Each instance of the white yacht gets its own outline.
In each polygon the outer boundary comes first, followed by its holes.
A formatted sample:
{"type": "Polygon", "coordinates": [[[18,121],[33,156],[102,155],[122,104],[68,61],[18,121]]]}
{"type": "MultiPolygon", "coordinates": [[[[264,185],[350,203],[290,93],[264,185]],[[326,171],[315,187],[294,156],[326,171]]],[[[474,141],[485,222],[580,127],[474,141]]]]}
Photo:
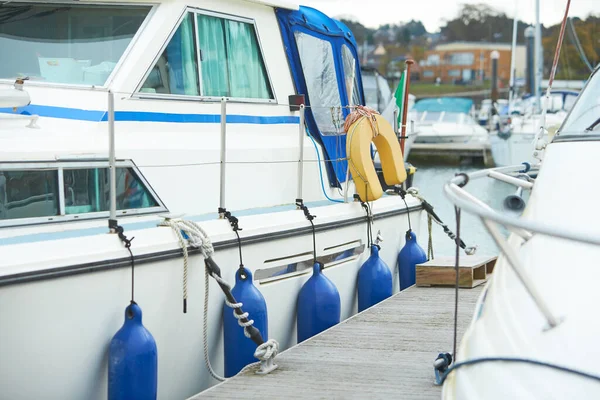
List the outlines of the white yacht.
{"type": "MultiPolygon", "coordinates": [[[[483,99],[481,105],[477,114],[478,116],[478,121],[480,125],[486,128],[490,126],[490,115],[492,115],[492,99],[483,99]]],[[[495,106],[496,108],[502,110],[508,106],[508,99],[497,99],[495,106]]]]}
{"type": "MultiPolygon", "coordinates": [[[[143,323],[155,339],[158,353],[158,399],[184,399],[216,383],[206,367],[203,342],[216,373],[223,373],[223,295],[214,281],[205,305],[205,265],[198,249],[191,251],[186,269],[176,231],[160,225],[167,217],[198,223],[211,239],[223,277],[232,284],[239,262],[236,233],[241,237],[243,260],[268,306],[268,337],[278,340],[280,350],[296,344],[296,311],[298,291],[311,275],[314,256],[325,264],[323,272],[339,289],[342,321],[357,312],[356,272],[367,258],[366,213],[360,203],[351,200],[356,188],[348,178],[348,159],[344,121],[354,105],[365,103],[354,36],[343,24],[313,9],[282,0],[207,0],[67,2],[17,0],[0,3],[0,310],[0,399],[106,399],[109,343],[123,323],[124,308],[130,304],[134,275],[135,300],[144,311],[143,323]],[[116,204],[116,216],[130,242],[132,255],[107,225],[110,204],[116,204]],[[109,141],[114,128],[117,188],[109,190],[109,141]],[[297,198],[315,215],[314,228],[296,204],[297,198]],[[241,232],[232,229],[220,206],[237,217],[241,232]],[[203,333],[203,316],[209,321],[203,333]]],[[[385,240],[379,255],[393,269],[406,237],[408,211],[417,235],[422,225],[420,201],[378,194],[370,196],[374,228],[385,240]]],[[[393,271],[395,292],[398,288],[398,273],[393,271]]]]}
{"type": "MultiPolygon", "coordinates": [[[[499,129],[494,129],[490,134],[490,140],[492,156],[497,166],[508,166],[525,162],[532,163],[536,162],[533,156],[534,146],[534,138],[538,134],[542,117],[540,113],[536,111],[535,98],[531,96],[527,96],[508,107],[511,111],[506,124],[499,123],[499,129]]],[[[579,93],[571,90],[552,90],[546,118],[546,127],[551,133],[555,132],[563,121],[576,100],[579,93]]]]}
{"type": "Polygon", "coordinates": [[[443,97],[442,98],[424,99],[417,101],[409,113],[409,120],[414,120],[418,134],[415,141],[417,143],[461,143],[486,141],[488,138],[488,132],[474,120],[471,115],[473,104],[472,99],[443,97]]]}
{"type": "Polygon", "coordinates": [[[386,78],[379,73],[376,68],[361,66],[361,72],[363,83],[363,88],[365,96],[365,105],[374,109],[383,114],[383,112],[393,98],[393,93],[386,78]]]}
{"type": "Polygon", "coordinates": [[[545,149],[538,176],[534,181],[520,174],[521,166],[507,167],[469,174],[469,180],[486,177],[494,177],[532,191],[522,217],[517,219],[493,210],[457,186],[465,183],[464,177],[458,177],[446,186],[445,191],[453,202],[465,211],[480,216],[502,251],[491,279],[485,287],[474,312],[472,321],[462,340],[453,369],[447,376],[443,388],[443,399],[587,399],[600,398],[600,369],[597,339],[600,334],[600,324],[595,316],[600,296],[597,287],[600,275],[596,262],[600,256],[600,237],[597,226],[600,219],[597,202],[600,192],[595,184],[600,178],[600,170],[593,165],[600,148],[600,71],[596,68],[568,115],[545,149]],[[570,206],[560,201],[566,197],[560,182],[569,182],[570,193],[577,195],[576,205],[570,206]],[[512,233],[506,242],[497,227],[497,223],[509,227],[512,233]],[[505,173],[515,173],[512,178],[505,173]]]}

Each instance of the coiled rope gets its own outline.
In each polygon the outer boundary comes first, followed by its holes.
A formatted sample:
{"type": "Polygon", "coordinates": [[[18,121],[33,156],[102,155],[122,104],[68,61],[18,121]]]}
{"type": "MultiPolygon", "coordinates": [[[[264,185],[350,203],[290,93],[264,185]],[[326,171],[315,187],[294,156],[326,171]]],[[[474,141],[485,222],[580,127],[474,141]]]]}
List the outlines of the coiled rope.
{"type": "Polygon", "coordinates": [[[344,124],[344,130],[347,134],[349,131],[351,126],[359,120],[364,117],[368,118],[372,128],[373,137],[376,137],[379,133],[377,122],[375,116],[380,114],[375,110],[366,106],[359,106],[361,105],[355,107],[353,111],[346,117],[344,124]]]}
{"type": "Polygon", "coordinates": [[[253,326],[254,320],[248,319],[249,313],[242,311],[243,303],[237,302],[231,293],[231,287],[220,275],[220,270],[217,264],[212,259],[214,248],[208,235],[200,225],[192,221],[177,219],[166,219],[158,225],[170,227],[176,236],[183,252],[184,262],[184,305],[187,298],[187,284],[188,254],[187,245],[199,249],[205,259],[205,282],[203,328],[203,348],[206,367],[213,378],[219,381],[223,381],[227,379],[217,374],[212,367],[208,352],[208,315],[209,293],[209,276],[216,280],[226,296],[225,302],[227,306],[233,309],[234,316],[244,331],[244,335],[254,341],[258,345],[253,356],[262,362],[271,363],[279,351],[278,341],[271,339],[265,342],[262,338],[258,329],[253,326]]]}

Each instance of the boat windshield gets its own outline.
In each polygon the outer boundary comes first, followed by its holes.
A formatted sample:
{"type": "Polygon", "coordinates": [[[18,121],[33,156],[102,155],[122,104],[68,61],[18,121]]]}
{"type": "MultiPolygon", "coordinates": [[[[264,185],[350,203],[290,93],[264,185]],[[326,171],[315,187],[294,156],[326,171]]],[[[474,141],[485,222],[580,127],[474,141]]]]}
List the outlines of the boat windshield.
{"type": "Polygon", "coordinates": [[[442,118],[442,122],[447,123],[461,123],[463,118],[461,117],[465,114],[450,112],[445,112],[442,118]]]}
{"type": "Polygon", "coordinates": [[[0,3],[0,53],[2,60],[0,64],[0,79],[14,79],[20,77],[28,77],[32,80],[53,83],[103,86],[150,11],[151,6],[123,5],[98,5],[9,2],[0,3]]]}
{"type": "Polygon", "coordinates": [[[442,114],[442,112],[430,111],[425,111],[423,114],[422,121],[425,122],[437,122],[439,121],[442,114]]]}
{"type": "Polygon", "coordinates": [[[558,138],[562,136],[585,136],[589,135],[600,136],[600,96],[597,94],[600,93],[600,74],[597,68],[590,78],[584,89],[581,92],[572,108],[555,137],[558,138]]]}

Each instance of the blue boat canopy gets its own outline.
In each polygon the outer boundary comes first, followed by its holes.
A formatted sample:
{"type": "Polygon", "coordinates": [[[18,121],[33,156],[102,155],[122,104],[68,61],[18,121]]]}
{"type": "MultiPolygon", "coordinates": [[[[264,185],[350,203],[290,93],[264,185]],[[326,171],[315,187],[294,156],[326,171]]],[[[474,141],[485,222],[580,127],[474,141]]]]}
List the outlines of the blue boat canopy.
{"type": "Polygon", "coordinates": [[[423,99],[417,101],[411,111],[423,112],[425,111],[434,112],[443,112],[464,113],[468,114],[473,106],[473,100],[464,98],[448,97],[443,97],[445,98],[423,99]]]}
{"type": "Polygon", "coordinates": [[[341,22],[331,18],[317,10],[309,7],[302,6],[297,10],[277,8],[276,12],[297,94],[304,94],[306,103],[306,122],[309,134],[323,147],[330,186],[341,187],[341,183],[346,180],[347,165],[346,158],[346,136],[343,130],[344,121],[349,112],[349,105],[364,104],[364,96],[356,41],[351,31],[341,22]]]}

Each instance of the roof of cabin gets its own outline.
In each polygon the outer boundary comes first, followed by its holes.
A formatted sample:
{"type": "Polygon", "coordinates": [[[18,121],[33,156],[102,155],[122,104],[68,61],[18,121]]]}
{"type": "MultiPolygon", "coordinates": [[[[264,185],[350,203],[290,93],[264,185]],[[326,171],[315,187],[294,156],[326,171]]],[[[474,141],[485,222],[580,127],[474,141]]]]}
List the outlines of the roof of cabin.
{"type": "Polygon", "coordinates": [[[424,112],[422,111],[437,112],[457,112],[468,113],[473,105],[473,100],[464,98],[447,97],[443,98],[424,99],[417,101],[412,111],[424,112]]]}
{"type": "Polygon", "coordinates": [[[290,0],[245,0],[249,2],[254,3],[286,9],[294,10],[298,10],[300,6],[298,2],[290,0]]]}

